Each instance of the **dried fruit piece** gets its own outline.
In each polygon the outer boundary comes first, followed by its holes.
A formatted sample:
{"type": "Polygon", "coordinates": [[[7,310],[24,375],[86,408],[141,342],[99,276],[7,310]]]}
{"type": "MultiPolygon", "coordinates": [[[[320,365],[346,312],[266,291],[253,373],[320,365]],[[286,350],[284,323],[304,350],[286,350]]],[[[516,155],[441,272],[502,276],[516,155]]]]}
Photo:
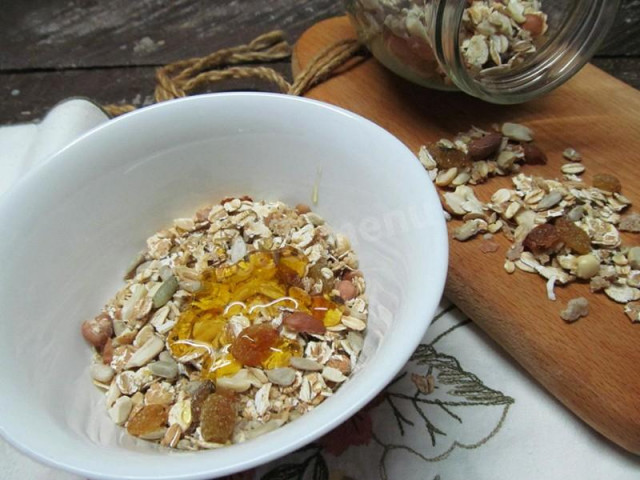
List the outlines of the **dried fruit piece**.
{"type": "Polygon", "coordinates": [[[581,228],[576,225],[571,221],[564,217],[561,217],[556,220],[555,224],[558,234],[567,247],[579,254],[585,255],[591,252],[591,241],[589,235],[581,228]]]}
{"type": "Polygon", "coordinates": [[[302,312],[295,312],[283,318],[283,324],[289,329],[295,332],[303,333],[324,334],[326,329],[322,319],[313,316],[302,312]]]}
{"type": "Polygon", "coordinates": [[[250,326],[241,331],[237,338],[232,343],[229,350],[232,355],[242,364],[255,367],[260,365],[263,361],[267,359],[271,352],[271,348],[275,346],[279,338],[278,332],[268,324],[259,324],[250,326]]]}
{"type": "Polygon", "coordinates": [[[205,381],[193,381],[188,384],[187,389],[188,393],[191,395],[190,404],[190,425],[186,433],[191,433],[197,426],[199,424],[202,406],[208,396],[215,391],[215,386],[211,381],[207,380],[205,381]]]}
{"type": "Polygon", "coordinates": [[[127,427],[128,433],[137,437],[148,438],[154,437],[159,434],[161,438],[164,434],[164,427],[166,426],[168,417],[168,407],[158,404],[152,404],[143,406],[128,422],[127,427]]]}
{"type": "Polygon", "coordinates": [[[459,168],[470,167],[471,163],[468,155],[461,151],[454,148],[447,148],[437,143],[427,145],[427,150],[431,155],[441,169],[459,168]]]}
{"type": "Polygon", "coordinates": [[[523,242],[524,248],[534,253],[543,253],[548,252],[556,248],[561,241],[559,234],[555,226],[550,224],[543,224],[537,226],[528,234],[523,242]]]}
{"type": "Polygon", "coordinates": [[[217,393],[213,393],[208,396],[203,404],[200,419],[200,426],[203,439],[208,442],[219,443],[225,443],[230,440],[235,426],[236,410],[235,402],[232,397],[217,393]]]}
{"type": "Polygon", "coordinates": [[[526,164],[535,165],[543,165],[547,163],[547,157],[545,153],[535,144],[531,143],[531,144],[523,144],[524,161],[526,164]]]}
{"type": "Polygon", "coordinates": [[[613,175],[607,174],[597,174],[593,176],[593,181],[592,183],[594,187],[602,190],[614,193],[619,193],[622,189],[621,183],[619,179],[613,175]]]}
{"type": "Polygon", "coordinates": [[[502,135],[496,132],[492,132],[482,137],[471,141],[468,146],[469,155],[472,160],[484,160],[496,153],[502,142],[502,135]]]}

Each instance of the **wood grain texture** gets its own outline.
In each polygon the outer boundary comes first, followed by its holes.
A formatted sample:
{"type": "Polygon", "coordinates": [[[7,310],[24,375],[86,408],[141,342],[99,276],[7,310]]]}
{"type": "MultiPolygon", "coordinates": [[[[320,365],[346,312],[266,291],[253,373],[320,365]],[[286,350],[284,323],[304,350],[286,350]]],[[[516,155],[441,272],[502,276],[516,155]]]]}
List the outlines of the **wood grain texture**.
{"type": "MultiPolygon", "coordinates": [[[[102,103],[129,102],[150,94],[153,86],[145,87],[154,68],[179,59],[205,55],[221,48],[245,43],[260,34],[273,29],[283,29],[293,44],[303,31],[322,19],[342,14],[343,6],[340,0],[270,0],[266,2],[262,0],[149,0],[134,2],[126,0],[23,0],[3,3],[0,9],[0,93],[3,107],[0,111],[0,124],[38,119],[57,102],[70,95],[88,95],[102,103]]],[[[638,67],[640,56],[640,0],[623,0],[617,23],[598,53],[602,67],[612,74],[639,89],[638,67]]],[[[241,88],[243,84],[228,84],[229,89],[241,88]]],[[[261,88],[258,84],[249,88],[261,88]]]]}
{"type": "MultiPolygon", "coordinates": [[[[640,325],[632,325],[620,306],[601,295],[590,294],[587,286],[576,284],[556,289],[558,301],[547,300],[544,280],[536,275],[519,272],[509,275],[502,268],[509,242],[501,236],[496,238],[501,248],[494,254],[481,254],[479,241],[450,242],[450,265],[446,294],[464,311],[566,406],[601,433],[630,451],[640,454],[640,325]],[[570,299],[578,296],[589,297],[591,312],[588,317],[570,325],[560,320],[559,313],[570,299]]],[[[623,180],[624,192],[636,205],[640,205],[640,180],[637,176],[640,147],[640,93],[592,66],[588,66],[571,81],[548,96],[524,105],[507,107],[487,104],[457,93],[443,93],[417,87],[392,75],[373,60],[369,60],[313,89],[308,96],[335,104],[365,116],[395,134],[415,153],[422,144],[466,130],[473,124],[483,128],[504,121],[522,122],[535,129],[538,143],[549,155],[549,165],[525,167],[527,173],[551,178],[560,176],[561,152],[569,145],[582,153],[587,170],[585,182],[596,172],[613,172],[623,180]]],[[[324,46],[354,34],[345,18],[325,21],[307,31],[297,43],[294,54],[294,71],[299,70],[324,46]]],[[[509,179],[501,177],[474,188],[479,197],[486,201],[496,189],[510,185],[509,179]]],[[[450,221],[449,234],[459,223],[450,221]]],[[[625,239],[640,243],[637,235],[625,239]]]]}

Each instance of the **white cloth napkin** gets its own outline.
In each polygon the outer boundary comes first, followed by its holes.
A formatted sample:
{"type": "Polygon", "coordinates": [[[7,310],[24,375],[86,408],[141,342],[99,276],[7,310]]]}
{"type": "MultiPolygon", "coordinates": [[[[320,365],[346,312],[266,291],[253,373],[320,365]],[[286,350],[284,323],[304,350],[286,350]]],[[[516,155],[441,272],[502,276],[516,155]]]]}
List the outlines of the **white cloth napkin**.
{"type": "MultiPolygon", "coordinates": [[[[373,405],[312,446],[246,474],[245,479],[350,478],[361,480],[568,480],[635,480],[640,478],[640,459],[615,446],[584,424],[542,389],[493,342],[444,299],[441,310],[414,356],[396,381],[389,386],[373,405]]],[[[109,119],[100,109],[86,100],[74,99],[56,105],[41,123],[0,127],[0,198],[23,174],[84,133],[109,119]]],[[[39,465],[0,440],[1,477],[6,480],[74,480],[80,477],[39,465]]]]}

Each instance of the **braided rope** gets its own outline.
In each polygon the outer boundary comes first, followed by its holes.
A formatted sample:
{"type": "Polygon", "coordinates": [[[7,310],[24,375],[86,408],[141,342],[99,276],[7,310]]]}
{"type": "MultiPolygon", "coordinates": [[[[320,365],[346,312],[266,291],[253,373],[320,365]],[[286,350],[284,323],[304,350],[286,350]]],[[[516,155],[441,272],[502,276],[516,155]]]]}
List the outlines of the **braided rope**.
{"type": "MultiPolygon", "coordinates": [[[[197,57],[178,61],[159,68],[156,72],[155,102],[159,102],[187,96],[195,91],[222,80],[254,78],[261,79],[277,86],[280,92],[299,96],[328,78],[338,69],[356,56],[366,54],[361,44],[355,40],[342,40],[330,46],[314,57],[308,65],[291,84],[278,72],[272,68],[251,65],[257,63],[265,63],[289,59],[293,51],[285,39],[283,31],[272,31],[257,37],[248,44],[219,50],[204,57],[197,57]]],[[[113,117],[137,109],[133,105],[110,104],[103,107],[106,112],[113,117]]]]}

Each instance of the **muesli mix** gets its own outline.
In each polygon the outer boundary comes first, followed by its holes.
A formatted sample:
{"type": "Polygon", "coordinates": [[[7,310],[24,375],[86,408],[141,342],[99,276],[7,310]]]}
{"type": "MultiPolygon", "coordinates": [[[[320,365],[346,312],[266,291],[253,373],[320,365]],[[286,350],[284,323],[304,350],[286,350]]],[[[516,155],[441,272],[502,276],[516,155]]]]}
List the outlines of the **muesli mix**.
{"type": "MultiPolygon", "coordinates": [[[[499,74],[511,71],[536,52],[544,42],[548,28],[548,18],[539,0],[469,0],[463,13],[460,32],[460,49],[464,61],[471,74],[483,76],[499,74]]],[[[353,0],[347,3],[347,9],[356,23],[362,40],[378,55],[381,48],[397,59],[394,63],[416,73],[423,79],[446,85],[452,83],[436,60],[432,43],[433,31],[437,5],[430,0],[419,1],[411,0],[353,0]]]]}
{"type": "MultiPolygon", "coordinates": [[[[420,148],[419,158],[436,184],[445,190],[440,197],[448,214],[460,219],[464,222],[454,230],[453,237],[460,242],[481,237],[481,251],[489,254],[498,250],[498,244],[492,240],[494,234],[504,234],[512,243],[507,252],[504,267],[509,274],[517,270],[540,275],[546,280],[546,290],[549,300],[555,300],[554,287],[577,281],[588,282],[591,292],[602,292],[612,300],[624,305],[624,311],[633,322],[640,322],[640,246],[622,245],[620,231],[640,233],[640,214],[627,212],[632,202],[622,194],[621,181],[611,174],[595,173],[589,186],[579,176],[586,171],[580,153],[569,147],[562,153],[565,163],[560,167],[561,179],[550,179],[521,173],[522,164],[547,164],[547,156],[534,141],[534,132],[523,124],[505,123],[489,131],[474,128],[468,132],[458,134],[453,140],[443,139],[420,148]],[[493,175],[510,175],[514,188],[502,188],[494,192],[489,202],[484,203],[477,198],[471,185],[484,182],[493,175]]],[[[582,296],[570,301],[566,309],[561,312],[561,317],[570,323],[588,314],[588,300],[582,296]]]]}
{"type": "Polygon", "coordinates": [[[146,250],[135,259],[126,275],[126,282],[98,316],[82,324],[83,337],[95,348],[90,373],[95,385],[104,390],[109,417],[131,435],[170,447],[192,450],[213,448],[244,441],[272,430],[303,415],[332,395],[349,378],[362,347],[368,312],[364,280],[358,269],[358,262],[347,237],[330,229],[323,219],[302,204],[293,209],[280,202],[255,202],[248,197],[224,199],[220,204],[198,210],[193,217],[176,219],[171,227],[148,238],[146,250]]]}

